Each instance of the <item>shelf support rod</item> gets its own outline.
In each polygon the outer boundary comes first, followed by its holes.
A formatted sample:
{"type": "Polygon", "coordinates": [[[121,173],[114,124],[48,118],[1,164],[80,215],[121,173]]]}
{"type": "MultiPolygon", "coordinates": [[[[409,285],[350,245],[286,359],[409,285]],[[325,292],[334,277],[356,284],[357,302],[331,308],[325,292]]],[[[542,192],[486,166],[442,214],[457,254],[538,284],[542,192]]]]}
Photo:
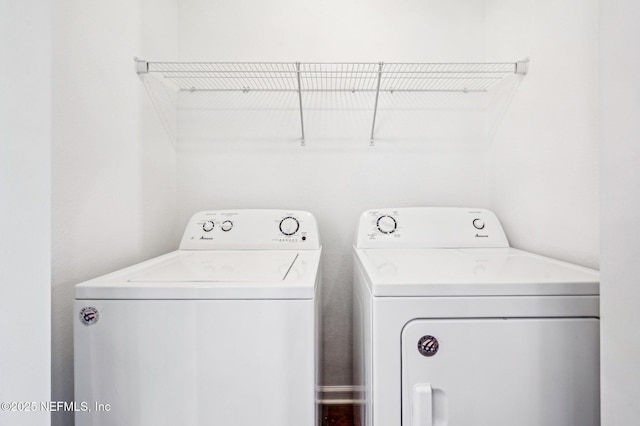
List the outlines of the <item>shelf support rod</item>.
{"type": "Polygon", "coordinates": [[[383,67],[384,63],[380,62],[379,64],[377,84],[376,94],[375,101],[373,116],[373,120],[372,125],[370,141],[370,146],[374,146],[374,134],[375,126],[377,111],[378,103],[380,88],[382,72],[383,67]]]}
{"type": "Polygon", "coordinates": [[[301,136],[302,134],[301,142],[301,146],[305,146],[304,120],[303,117],[303,109],[301,91],[301,81],[300,62],[296,62],[297,85],[297,89],[299,100],[300,117],[301,125],[301,136]]]}

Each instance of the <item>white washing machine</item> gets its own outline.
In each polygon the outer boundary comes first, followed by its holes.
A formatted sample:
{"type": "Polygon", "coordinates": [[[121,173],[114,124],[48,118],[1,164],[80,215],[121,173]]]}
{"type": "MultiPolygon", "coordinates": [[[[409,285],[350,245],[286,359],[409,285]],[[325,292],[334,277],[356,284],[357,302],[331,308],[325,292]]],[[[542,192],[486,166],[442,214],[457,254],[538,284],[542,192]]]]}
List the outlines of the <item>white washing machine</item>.
{"type": "Polygon", "coordinates": [[[296,426],[316,424],[315,392],[318,374],[318,298],[321,246],[315,218],[307,212],[276,210],[239,210],[235,211],[206,211],[195,214],[188,224],[178,250],[110,274],[77,285],[75,289],[74,339],[76,426],[201,426],[222,425],[249,426],[261,425],[296,426]]]}
{"type": "Polygon", "coordinates": [[[360,219],[355,248],[354,341],[355,381],[364,391],[363,417],[367,426],[599,426],[599,275],[597,271],[511,248],[496,216],[488,210],[464,208],[397,208],[366,211],[360,219]]]}

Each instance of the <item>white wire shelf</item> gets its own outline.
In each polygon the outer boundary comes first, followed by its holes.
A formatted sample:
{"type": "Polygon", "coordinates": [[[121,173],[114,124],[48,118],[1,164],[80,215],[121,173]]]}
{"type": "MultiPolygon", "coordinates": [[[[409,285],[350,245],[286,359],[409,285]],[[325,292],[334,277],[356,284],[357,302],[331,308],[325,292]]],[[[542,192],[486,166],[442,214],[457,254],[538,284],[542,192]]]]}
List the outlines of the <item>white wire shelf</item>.
{"type": "Polygon", "coordinates": [[[379,92],[485,92],[508,75],[528,73],[528,61],[492,63],[315,63],[289,62],[147,62],[136,58],[136,70],[138,74],[155,74],[179,91],[242,92],[297,92],[299,97],[302,140],[304,146],[304,123],[302,105],[302,94],[309,92],[371,92],[376,93],[370,142],[373,143],[379,92]]]}

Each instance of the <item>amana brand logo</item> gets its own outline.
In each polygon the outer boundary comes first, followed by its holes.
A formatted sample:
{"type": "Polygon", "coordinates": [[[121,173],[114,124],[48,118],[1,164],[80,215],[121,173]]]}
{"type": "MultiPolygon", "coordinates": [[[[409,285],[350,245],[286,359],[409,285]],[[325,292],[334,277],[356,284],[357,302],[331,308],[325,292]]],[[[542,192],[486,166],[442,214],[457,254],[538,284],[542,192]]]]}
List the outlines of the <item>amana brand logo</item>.
{"type": "Polygon", "coordinates": [[[476,234],[475,237],[478,238],[486,238],[489,236],[487,235],[476,234]]]}
{"type": "Polygon", "coordinates": [[[99,317],[98,310],[94,307],[85,307],[81,309],[79,316],[82,323],[88,326],[94,324],[98,321],[99,317]]]}

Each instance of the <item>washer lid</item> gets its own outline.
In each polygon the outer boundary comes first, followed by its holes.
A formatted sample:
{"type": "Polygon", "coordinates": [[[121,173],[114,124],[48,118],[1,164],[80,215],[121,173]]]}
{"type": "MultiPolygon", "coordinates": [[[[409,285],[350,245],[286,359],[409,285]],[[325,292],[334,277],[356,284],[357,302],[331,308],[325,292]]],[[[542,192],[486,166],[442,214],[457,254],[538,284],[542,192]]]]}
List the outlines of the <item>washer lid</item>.
{"type": "Polygon", "coordinates": [[[315,293],[315,285],[321,250],[223,250],[195,251],[180,250],[170,253],[76,286],[76,299],[300,299],[313,298],[315,293]]]}
{"type": "Polygon", "coordinates": [[[368,285],[375,296],[514,296],[537,295],[599,295],[599,275],[598,271],[511,248],[479,248],[477,249],[356,249],[357,258],[368,278],[368,285]]]}
{"type": "Polygon", "coordinates": [[[251,251],[241,252],[219,251],[214,253],[198,251],[179,251],[176,256],[132,274],[126,281],[131,282],[230,282],[228,283],[257,281],[272,282],[283,281],[293,265],[298,255],[296,252],[265,251],[257,252],[251,251]]]}

